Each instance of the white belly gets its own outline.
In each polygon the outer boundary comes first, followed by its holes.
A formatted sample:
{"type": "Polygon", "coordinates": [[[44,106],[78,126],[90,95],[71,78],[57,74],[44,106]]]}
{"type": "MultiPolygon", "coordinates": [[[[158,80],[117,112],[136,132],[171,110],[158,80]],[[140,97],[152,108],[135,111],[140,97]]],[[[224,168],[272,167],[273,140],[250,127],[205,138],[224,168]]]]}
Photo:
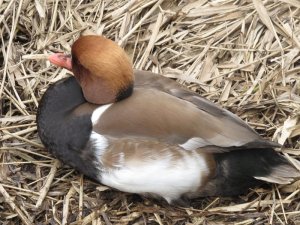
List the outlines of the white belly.
{"type": "Polygon", "coordinates": [[[125,192],[136,193],[149,193],[161,196],[170,202],[179,198],[183,194],[196,191],[203,181],[203,177],[206,177],[208,173],[207,165],[204,158],[200,155],[194,152],[190,152],[180,159],[175,161],[165,157],[165,155],[158,159],[141,159],[141,163],[134,163],[126,162],[122,165],[120,165],[116,168],[103,171],[101,175],[101,183],[125,192]]]}

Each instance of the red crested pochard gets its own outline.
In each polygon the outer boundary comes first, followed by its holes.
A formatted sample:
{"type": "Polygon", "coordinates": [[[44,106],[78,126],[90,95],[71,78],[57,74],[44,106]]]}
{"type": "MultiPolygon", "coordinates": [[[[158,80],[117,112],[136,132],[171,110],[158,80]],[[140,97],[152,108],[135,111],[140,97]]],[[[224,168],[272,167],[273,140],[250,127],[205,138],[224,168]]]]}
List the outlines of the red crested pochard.
{"type": "Polygon", "coordinates": [[[291,183],[300,173],[285,158],[273,150],[278,144],[261,138],[258,134],[237,116],[205,99],[172,80],[150,72],[135,70],[123,49],[112,41],[101,36],[90,35],[81,37],[73,44],[71,55],[55,54],[49,57],[50,62],[73,72],[74,76],[57,82],[50,86],[42,98],[38,109],[37,120],[39,135],[44,145],[54,156],[75,168],[87,176],[103,184],[125,192],[153,195],[162,197],[170,203],[186,199],[207,196],[227,196],[241,194],[250,188],[265,182],[284,184],[291,183]]]}

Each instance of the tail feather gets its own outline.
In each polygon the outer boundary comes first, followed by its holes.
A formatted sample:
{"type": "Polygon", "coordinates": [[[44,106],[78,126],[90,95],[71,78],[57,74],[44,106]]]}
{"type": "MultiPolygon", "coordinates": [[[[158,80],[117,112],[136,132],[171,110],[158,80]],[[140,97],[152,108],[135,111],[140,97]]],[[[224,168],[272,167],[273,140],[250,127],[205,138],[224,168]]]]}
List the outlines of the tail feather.
{"type": "Polygon", "coordinates": [[[289,184],[300,178],[299,162],[287,158],[272,149],[242,149],[244,150],[239,150],[221,153],[215,153],[214,156],[217,165],[215,173],[213,177],[197,196],[229,196],[241,194],[248,190],[249,188],[253,188],[266,182],[281,184],[289,184]]]}
{"type": "Polygon", "coordinates": [[[299,171],[291,165],[289,164],[284,164],[280,165],[272,167],[271,171],[268,175],[264,176],[254,176],[256,179],[272,183],[281,184],[289,184],[295,180],[295,178],[300,178],[300,171],[299,171]]]}

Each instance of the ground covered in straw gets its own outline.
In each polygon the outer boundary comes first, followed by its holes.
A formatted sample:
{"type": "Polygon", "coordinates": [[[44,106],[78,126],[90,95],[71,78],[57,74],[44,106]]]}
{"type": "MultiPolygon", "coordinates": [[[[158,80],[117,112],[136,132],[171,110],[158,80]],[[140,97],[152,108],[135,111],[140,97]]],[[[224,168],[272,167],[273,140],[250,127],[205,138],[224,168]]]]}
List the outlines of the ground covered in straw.
{"type": "Polygon", "coordinates": [[[119,192],[92,182],[70,168],[61,164],[50,155],[40,142],[37,134],[35,118],[39,100],[49,85],[62,78],[71,75],[68,71],[51,66],[46,59],[50,52],[69,52],[72,44],[81,32],[88,29],[117,41],[129,53],[136,68],[157,72],[174,79],[196,92],[232,111],[245,120],[263,136],[285,145],[281,151],[288,157],[297,158],[300,153],[300,125],[298,121],[300,104],[300,2],[296,0],[201,0],[197,1],[147,0],[130,0],[126,1],[104,0],[77,1],[67,0],[0,0],[0,35],[1,39],[0,70],[0,124],[0,224],[215,224],[300,224],[300,204],[299,183],[286,186],[272,186],[260,187],[250,191],[244,195],[232,198],[207,198],[194,200],[191,208],[181,208],[168,205],[164,202],[119,192]]]}

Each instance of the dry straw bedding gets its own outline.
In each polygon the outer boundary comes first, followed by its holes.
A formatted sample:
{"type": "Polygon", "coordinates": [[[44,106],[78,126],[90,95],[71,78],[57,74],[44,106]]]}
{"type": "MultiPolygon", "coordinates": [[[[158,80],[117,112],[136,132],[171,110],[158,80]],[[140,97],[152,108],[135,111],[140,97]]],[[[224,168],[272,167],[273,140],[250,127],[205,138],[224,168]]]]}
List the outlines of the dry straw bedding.
{"type": "Polygon", "coordinates": [[[300,0],[201,0],[197,1],[147,0],[130,0],[126,1],[102,0],[0,0],[0,35],[1,39],[0,70],[0,107],[1,113],[0,144],[0,224],[300,224],[299,183],[285,186],[270,186],[257,188],[241,196],[229,198],[207,198],[194,200],[191,208],[182,208],[170,206],[163,202],[113,190],[92,182],[67,166],[62,165],[49,154],[41,143],[37,135],[35,117],[39,100],[49,85],[62,78],[71,75],[68,71],[51,66],[45,59],[50,52],[69,52],[72,44],[81,32],[88,29],[117,41],[129,53],[136,68],[157,72],[174,79],[209,99],[239,115],[263,136],[284,144],[282,151],[288,158],[299,158],[300,150],[299,136],[300,132],[299,114],[300,102],[300,0]]]}

